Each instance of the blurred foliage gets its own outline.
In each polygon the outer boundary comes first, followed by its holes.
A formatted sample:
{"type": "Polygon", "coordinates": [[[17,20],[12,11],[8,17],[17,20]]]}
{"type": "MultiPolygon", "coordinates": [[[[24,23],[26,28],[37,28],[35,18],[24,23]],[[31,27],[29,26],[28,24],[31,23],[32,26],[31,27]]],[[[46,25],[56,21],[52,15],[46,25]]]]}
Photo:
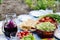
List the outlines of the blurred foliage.
{"type": "Polygon", "coordinates": [[[0,0],[0,5],[3,1],[4,0],[0,0]]]}
{"type": "Polygon", "coordinates": [[[25,2],[31,9],[35,10],[44,9],[45,11],[46,8],[50,8],[54,7],[55,1],[57,0],[25,0],[25,2]]]}
{"type": "Polygon", "coordinates": [[[60,2],[60,0],[55,0],[58,1],[60,2]]]}

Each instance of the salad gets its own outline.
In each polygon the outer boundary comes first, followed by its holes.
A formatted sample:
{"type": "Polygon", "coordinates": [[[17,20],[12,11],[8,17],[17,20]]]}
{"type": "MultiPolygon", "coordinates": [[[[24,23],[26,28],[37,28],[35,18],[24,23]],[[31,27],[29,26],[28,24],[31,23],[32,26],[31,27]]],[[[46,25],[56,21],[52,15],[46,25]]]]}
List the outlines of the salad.
{"type": "Polygon", "coordinates": [[[36,28],[37,30],[36,31],[39,37],[40,36],[42,38],[52,38],[54,35],[55,30],[57,29],[57,25],[58,25],[60,18],[59,20],[60,16],[59,15],[53,14],[48,14],[46,15],[40,16],[38,20],[37,21],[36,28]]]}
{"type": "Polygon", "coordinates": [[[35,37],[34,39],[33,34],[28,31],[22,31],[17,34],[17,35],[20,39],[21,40],[35,40],[35,37]]]}
{"type": "Polygon", "coordinates": [[[37,29],[44,31],[51,32],[49,31],[54,31],[56,29],[55,25],[49,22],[43,22],[41,23],[40,23],[36,25],[37,29]]]}
{"type": "MultiPolygon", "coordinates": [[[[23,31],[31,31],[31,32],[36,32],[38,34],[38,36],[40,36],[40,38],[52,38],[54,35],[55,30],[57,29],[57,25],[58,25],[58,23],[60,23],[60,15],[57,14],[47,14],[47,15],[43,15],[39,17],[37,20],[28,19],[27,21],[24,21],[21,23],[20,28],[21,30],[23,30],[23,31]]],[[[25,35],[25,32],[21,32],[19,33],[20,35],[19,37],[20,37],[20,39],[25,40],[29,39],[29,40],[34,40],[34,37],[33,36],[32,33],[27,32],[27,36],[25,35]],[[32,39],[30,38],[33,37],[32,39]],[[26,38],[28,38],[26,39],[26,38]],[[22,35],[21,35],[22,34],[22,35]]]]}

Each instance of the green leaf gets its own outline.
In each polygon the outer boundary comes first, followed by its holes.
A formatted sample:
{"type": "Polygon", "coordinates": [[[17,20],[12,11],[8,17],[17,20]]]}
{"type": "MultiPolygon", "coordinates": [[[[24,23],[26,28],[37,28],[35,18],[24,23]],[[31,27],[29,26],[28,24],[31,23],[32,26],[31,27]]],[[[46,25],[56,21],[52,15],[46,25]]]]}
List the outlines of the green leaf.
{"type": "Polygon", "coordinates": [[[34,36],[32,34],[28,34],[30,35],[24,37],[23,40],[35,40],[34,36]]]}
{"type": "Polygon", "coordinates": [[[53,7],[55,3],[55,0],[25,0],[25,2],[31,9],[35,10],[44,9],[44,10],[49,7],[53,7]]]}

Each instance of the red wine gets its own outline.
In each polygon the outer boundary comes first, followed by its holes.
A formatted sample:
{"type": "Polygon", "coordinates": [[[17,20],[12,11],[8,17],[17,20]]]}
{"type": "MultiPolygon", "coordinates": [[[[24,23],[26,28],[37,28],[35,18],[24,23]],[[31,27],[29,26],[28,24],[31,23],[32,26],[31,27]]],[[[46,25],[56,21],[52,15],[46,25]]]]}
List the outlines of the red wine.
{"type": "Polygon", "coordinates": [[[8,37],[10,37],[10,35],[13,36],[15,36],[17,31],[17,26],[12,22],[14,21],[9,21],[11,22],[5,23],[4,28],[4,32],[5,30],[4,34],[8,37]]]}

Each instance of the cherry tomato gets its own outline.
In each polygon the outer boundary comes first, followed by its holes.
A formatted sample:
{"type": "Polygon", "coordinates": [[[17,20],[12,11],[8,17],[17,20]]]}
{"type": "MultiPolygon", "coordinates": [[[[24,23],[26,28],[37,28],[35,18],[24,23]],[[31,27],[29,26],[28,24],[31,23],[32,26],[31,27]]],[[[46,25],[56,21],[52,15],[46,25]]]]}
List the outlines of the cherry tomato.
{"type": "Polygon", "coordinates": [[[50,19],[50,17],[45,17],[46,20],[50,19]]]}
{"type": "Polygon", "coordinates": [[[17,36],[18,37],[21,39],[22,38],[25,36],[29,35],[30,33],[30,31],[22,31],[18,33],[17,36]]]}
{"type": "Polygon", "coordinates": [[[21,39],[24,37],[20,36],[18,37],[21,39]]]}
{"type": "Polygon", "coordinates": [[[28,35],[28,31],[25,31],[25,36],[28,35]]]}
{"type": "Polygon", "coordinates": [[[45,20],[45,18],[42,18],[41,21],[44,22],[45,20]]]}
{"type": "Polygon", "coordinates": [[[52,22],[54,20],[50,19],[49,18],[49,22],[52,22]]]}
{"type": "Polygon", "coordinates": [[[24,34],[24,32],[21,32],[21,36],[25,35],[24,34]]]}
{"type": "Polygon", "coordinates": [[[21,33],[18,33],[17,36],[21,36],[21,33]]]}

